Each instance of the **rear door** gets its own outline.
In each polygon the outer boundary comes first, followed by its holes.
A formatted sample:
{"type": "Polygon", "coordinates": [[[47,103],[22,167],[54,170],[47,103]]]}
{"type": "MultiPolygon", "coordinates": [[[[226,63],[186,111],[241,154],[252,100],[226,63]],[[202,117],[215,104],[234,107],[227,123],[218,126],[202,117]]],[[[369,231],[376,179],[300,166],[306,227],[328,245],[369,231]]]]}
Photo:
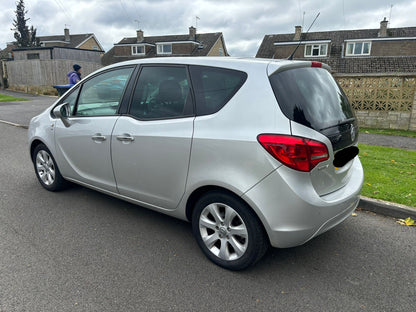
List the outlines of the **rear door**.
{"type": "Polygon", "coordinates": [[[174,209],[178,204],[184,193],[188,171],[194,120],[193,111],[193,103],[186,66],[154,66],[143,66],[140,73],[133,95],[128,114],[119,118],[116,123],[112,138],[112,156],[114,172],[118,189],[121,195],[164,209],[174,209]]]}

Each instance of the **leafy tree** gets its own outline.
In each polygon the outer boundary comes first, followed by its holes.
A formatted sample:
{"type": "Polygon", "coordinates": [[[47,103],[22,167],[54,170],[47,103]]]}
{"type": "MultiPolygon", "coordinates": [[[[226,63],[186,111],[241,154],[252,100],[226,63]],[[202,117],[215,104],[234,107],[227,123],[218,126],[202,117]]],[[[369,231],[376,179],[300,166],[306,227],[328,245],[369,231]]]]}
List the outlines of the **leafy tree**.
{"type": "Polygon", "coordinates": [[[16,4],[16,19],[13,20],[14,31],[14,36],[17,42],[17,47],[35,47],[40,46],[39,38],[36,38],[36,29],[32,26],[29,28],[25,23],[30,19],[24,17],[27,12],[25,9],[24,0],[19,0],[16,4]]]}

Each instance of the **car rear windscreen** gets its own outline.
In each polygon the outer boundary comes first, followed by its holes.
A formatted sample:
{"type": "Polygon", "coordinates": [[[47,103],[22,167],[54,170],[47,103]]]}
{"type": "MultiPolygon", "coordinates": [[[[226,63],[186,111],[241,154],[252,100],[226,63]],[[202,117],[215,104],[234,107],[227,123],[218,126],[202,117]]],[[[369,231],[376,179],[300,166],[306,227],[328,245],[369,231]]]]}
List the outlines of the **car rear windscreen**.
{"type": "Polygon", "coordinates": [[[298,68],[284,71],[274,74],[270,78],[273,90],[283,113],[290,119],[301,124],[319,131],[329,127],[337,125],[355,117],[348,99],[327,70],[320,68],[298,68]]]}
{"type": "Polygon", "coordinates": [[[329,137],[335,149],[342,148],[356,142],[358,135],[358,125],[352,108],[347,98],[342,90],[328,71],[322,68],[309,67],[290,69],[270,75],[270,80],[275,96],[282,111],[289,119],[318,131],[329,137]],[[341,134],[342,140],[339,139],[341,134]]]}

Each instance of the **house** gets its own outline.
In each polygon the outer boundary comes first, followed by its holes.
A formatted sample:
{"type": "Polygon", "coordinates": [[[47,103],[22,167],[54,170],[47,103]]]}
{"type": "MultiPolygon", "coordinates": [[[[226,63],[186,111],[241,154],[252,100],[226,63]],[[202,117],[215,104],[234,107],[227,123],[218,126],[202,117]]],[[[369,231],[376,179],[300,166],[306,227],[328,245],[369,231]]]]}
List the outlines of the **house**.
{"type": "Polygon", "coordinates": [[[197,34],[196,28],[191,26],[188,34],[180,35],[150,36],[144,36],[143,30],[137,30],[136,37],[124,38],[105,54],[102,59],[102,64],[107,65],[123,61],[140,58],[157,57],[182,56],[228,56],[227,50],[225,44],[224,38],[221,32],[213,33],[207,33],[197,34]]]}
{"type": "Polygon", "coordinates": [[[104,50],[94,34],[89,33],[87,34],[80,34],[70,35],[69,29],[65,28],[63,35],[47,36],[39,36],[38,38],[40,42],[40,47],[26,48],[17,48],[13,49],[13,58],[15,61],[22,60],[32,60],[39,59],[43,60],[60,59],[72,60],[79,62],[83,61],[88,62],[101,63],[101,57],[104,53],[104,50]]]}
{"type": "Polygon", "coordinates": [[[104,49],[101,45],[98,40],[93,33],[81,34],[77,34],[71,35],[68,28],[64,28],[64,35],[44,36],[39,36],[38,38],[42,47],[62,47],[80,49],[89,50],[104,51],[104,49]]]}
{"type": "Polygon", "coordinates": [[[103,48],[95,36],[91,33],[70,35],[69,30],[65,27],[63,35],[49,36],[39,36],[40,46],[28,48],[16,48],[12,50],[12,59],[5,63],[8,84],[10,89],[32,93],[49,94],[55,94],[56,90],[51,86],[68,83],[68,79],[66,74],[72,69],[74,64],[79,64],[82,68],[82,73],[84,77],[89,74],[102,67],[101,64],[101,58],[104,53],[103,48]]]}
{"type": "Polygon", "coordinates": [[[388,22],[385,18],[380,23],[380,29],[368,29],[333,31],[302,33],[302,26],[295,26],[295,33],[289,34],[279,34],[265,35],[256,55],[259,58],[288,58],[298,46],[293,58],[299,60],[314,60],[328,63],[334,72],[347,74],[358,73],[395,73],[416,72],[416,27],[388,28],[388,22]]]}

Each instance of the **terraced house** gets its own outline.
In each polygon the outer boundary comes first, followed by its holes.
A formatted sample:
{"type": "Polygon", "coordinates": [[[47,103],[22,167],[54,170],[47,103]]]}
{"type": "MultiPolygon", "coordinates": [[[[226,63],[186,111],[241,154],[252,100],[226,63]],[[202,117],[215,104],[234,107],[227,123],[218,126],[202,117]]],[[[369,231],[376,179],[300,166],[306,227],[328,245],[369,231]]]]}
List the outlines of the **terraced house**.
{"type": "Polygon", "coordinates": [[[330,65],[337,80],[343,88],[356,111],[362,126],[373,127],[407,129],[416,129],[416,106],[415,102],[416,80],[416,27],[388,28],[388,22],[385,18],[380,23],[380,27],[375,29],[366,29],[331,31],[303,33],[300,26],[295,26],[295,32],[290,34],[275,34],[265,35],[256,55],[259,58],[287,58],[298,47],[292,58],[296,60],[309,60],[323,62],[330,65]]]}
{"type": "Polygon", "coordinates": [[[157,57],[184,56],[228,56],[224,38],[222,32],[210,33],[204,33],[198,34],[196,28],[191,26],[188,34],[176,35],[150,36],[144,36],[143,30],[137,30],[135,37],[124,38],[105,54],[102,60],[102,65],[107,65],[123,61],[140,58],[157,57]]]}

